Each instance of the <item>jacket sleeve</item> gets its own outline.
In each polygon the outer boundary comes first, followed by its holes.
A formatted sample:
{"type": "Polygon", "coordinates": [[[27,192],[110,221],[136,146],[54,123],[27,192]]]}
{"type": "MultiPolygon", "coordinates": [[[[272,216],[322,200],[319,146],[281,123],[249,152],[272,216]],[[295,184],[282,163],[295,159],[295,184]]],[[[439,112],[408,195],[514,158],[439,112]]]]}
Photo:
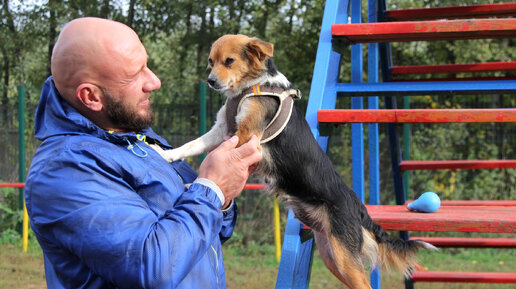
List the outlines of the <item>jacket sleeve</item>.
{"type": "Polygon", "coordinates": [[[234,198],[231,205],[228,209],[223,211],[223,219],[221,231],[220,230],[219,236],[222,243],[224,243],[232,236],[236,222],[237,218],[238,209],[237,204],[235,199],[234,198]]]}
{"type": "MultiPolygon", "coordinates": [[[[229,209],[223,211],[223,219],[221,229],[219,236],[222,243],[226,241],[232,236],[236,222],[238,213],[238,209],[237,204],[235,199],[229,209]]],[[[186,162],[183,161],[179,162],[173,162],[171,165],[178,173],[185,182],[186,183],[193,183],[197,177],[197,174],[186,162]]]]}
{"type": "MultiPolygon", "coordinates": [[[[31,222],[37,236],[42,240],[64,249],[81,260],[91,271],[120,288],[174,288],[206,253],[223,228],[224,218],[220,208],[220,201],[214,192],[206,186],[194,184],[186,191],[181,182],[176,182],[174,186],[156,187],[163,190],[174,190],[178,197],[163,213],[156,213],[153,208],[158,205],[148,204],[141,196],[142,192],[137,193],[124,176],[127,172],[123,172],[117,169],[118,165],[85,150],[74,151],[70,150],[53,157],[51,161],[38,161],[35,157],[36,166],[27,181],[27,204],[31,217],[31,222]]],[[[66,261],[51,253],[45,255],[61,270],[68,270],[66,261]]]]}

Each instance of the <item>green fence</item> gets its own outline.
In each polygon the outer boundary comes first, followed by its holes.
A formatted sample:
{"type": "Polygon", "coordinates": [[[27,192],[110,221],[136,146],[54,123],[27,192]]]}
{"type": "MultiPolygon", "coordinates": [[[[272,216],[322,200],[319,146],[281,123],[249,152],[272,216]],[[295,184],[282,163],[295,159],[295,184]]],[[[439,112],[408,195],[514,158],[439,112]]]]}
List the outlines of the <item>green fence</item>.
{"type": "MultiPolygon", "coordinates": [[[[411,158],[420,160],[471,159],[516,159],[516,124],[512,123],[485,124],[448,124],[436,126],[423,124],[411,125],[409,133],[411,138],[411,158]]],[[[156,116],[153,128],[174,146],[178,146],[199,136],[201,128],[201,111],[205,111],[207,130],[214,123],[217,111],[224,104],[224,97],[207,88],[205,105],[201,106],[201,86],[198,84],[182,88],[163,87],[151,97],[156,116]]],[[[516,169],[497,169],[495,170],[464,170],[418,171],[410,172],[410,190],[409,198],[426,191],[438,191],[443,199],[516,199],[516,169]]],[[[0,132],[2,139],[0,143],[0,182],[19,182],[19,169],[26,171],[39,142],[33,137],[34,115],[40,88],[25,87],[25,111],[23,117],[25,124],[25,132],[23,138],[25,145],[25,170],[19,160],[18,87],[12,87],[7,90],[9,98],[2,100],[0,112],[0,132]]],[[[251,191],[239,197],[241,224],[233,240],[244,243],[250,240],[261,242],[272,242],[272,202],[266,201],[269,196],[251,191]]],[[[472,96],[419,96],[410,98],[410,108],[516,108],[516,98],[511,95],[499,95],[487,96],[476,95],[472,96]]],[[[328,153],[336,168],[347,183],[351,183],[351,157],[350,126],[343,125],[336,127],[329,141],[328,153]]],[[[389,153],[384,126],[380,126],[380,163],[382,202],[387,204],[394,199],[389,153]]],[[[296,101],[296,106],[304,113],[309,92],[304,92],[304,98],[300,101],[296,101]]],[[[338,108],[350,108],[350,98],[339,98],[337,102],[338,108]]],[[[187,160],[196,169],[200,163],[200,157],[187,160]]],[[[0,192],[0,204],[7,201],[4,195],[0,192]]],[[[367,139],[367,124],[364,128],[367,139]]],[[[251,182],[258,181],[253,178],[251,182]]]]}

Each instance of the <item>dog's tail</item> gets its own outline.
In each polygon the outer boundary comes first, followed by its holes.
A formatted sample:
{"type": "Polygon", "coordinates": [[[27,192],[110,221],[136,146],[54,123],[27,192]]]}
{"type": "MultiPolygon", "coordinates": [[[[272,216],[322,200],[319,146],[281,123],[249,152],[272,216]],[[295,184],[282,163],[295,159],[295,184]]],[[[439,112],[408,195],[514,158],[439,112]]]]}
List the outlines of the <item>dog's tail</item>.
{"type": "Polygon", "coordinates": [[[381,267],[387,269],[393,268],[401,272],[407,277],[409,277],[416,262],[418,249],[439,250],[436,247],[426,242],[417,240],[411,240],[407,241],[400,239],[393,238],[388,234],[378,225],[372,222],[366,228],[362,227],[363,231],[364,240],[362,248],[362,256],[364,256],[371,265],[373,267],[381,267]]]}

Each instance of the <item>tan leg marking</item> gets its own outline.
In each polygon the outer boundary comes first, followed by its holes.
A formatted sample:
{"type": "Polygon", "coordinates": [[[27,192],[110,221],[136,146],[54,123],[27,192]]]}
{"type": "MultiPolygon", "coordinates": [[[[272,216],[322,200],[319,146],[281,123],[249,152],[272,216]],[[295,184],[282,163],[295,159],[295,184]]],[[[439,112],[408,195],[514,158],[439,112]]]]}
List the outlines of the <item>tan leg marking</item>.
{"type": "Polygon", "coordinates": [[[363,265],[360,260],[360,256],[352,256],[351,254],[339,240],[333,236],[330,235],[328,239],[333,253],[336,266],[346,281],[345,283],[349,288],[354,289],[372,289],[368,281],[365,269],[363,265]]]}
{"type": "Polygon", "coordinates": [[[262,128],[266,112],[264,112],[260,103],[257,99],[251,98],[245,99],[245,101],[237,117],[237,121],[238,127],[236,134],[239,138],[238,146],[248,142],[252,135],[256,135],[260,140],[262,136],[264,127],[262,128]]]}

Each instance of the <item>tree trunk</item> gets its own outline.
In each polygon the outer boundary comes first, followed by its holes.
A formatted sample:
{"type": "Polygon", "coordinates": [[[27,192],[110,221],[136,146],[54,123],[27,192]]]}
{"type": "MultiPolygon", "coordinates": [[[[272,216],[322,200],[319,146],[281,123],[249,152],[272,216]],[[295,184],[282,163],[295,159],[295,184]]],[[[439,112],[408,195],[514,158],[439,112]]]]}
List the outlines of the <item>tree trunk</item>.
{"type": "MultiPolygon", "coordinates": [[[[200,15],[202,16],[202,20],[200,28],[198,35],[199,35],[197,45],[196,73],[197,77],[202,80],[205,76],[203,75],[204,71],[201,67],[205,67],[204,63],[206,58],[205,57],[205,51],[206,41],[209,41],[207,36],[206,22],[210,21],[206,19],[207,16],[205,12],[204,15],[200,15]]],[[[214,13],[213,8],[210,7],[210,15],[214,13]]],[[[202,7],[203,11],[205,11],[206,7],[202,7]]]]}
{"type": "Polygon", "coordinates": [[[130,0],[129,5],[128,15],[127,17],[126,24],[130,27],[134,29],[133,24],[134,20],[135,8],[136,0],[130,0]]]}
{"type": "Polygon", "coordinates": [[[56,41],[57,31],[56,32],[57,25],[56,21],[57,15],[57,13],[55,9],[55,1],[53,0],[49,0],[48,3],[49,12],[50,16],[49,21],[49,31],[48,48],[48,52],[47,71],[48,75],[51,75],[51,61],[53,49],[54,45],[56,41]]]}
{"type": "Polygon", "coordinates": [[[7,125],[8,117],[7,113],[8,109],[8,92],[10,77],[10,65],[9,56],[5,48],[3,47],[2,46],[3,64],[3,81],[1,107],[2,122],[7,125]]]}
{"type": "Polygon", "coordinates": [[[183,49],[180,53],[179,66],[179,81],[180,85],[182,85],[185,77],[184,76],[185,66],[187,62],[187,57],[190,45],[191,29],[191,18],[193,11],[193,5],[194,4],[190,3],[187,8],[186,23],[186,31],[182,38],[181,44],[183,45],[183,49]]]}
{"type": "Polygon", "coordinates": [[[105,18],[107,19],[109,15],[110,9],[110,0],[104,0],[103,2],[103,6],[101,7],[100,16],[101,18],[105,18]]]}

